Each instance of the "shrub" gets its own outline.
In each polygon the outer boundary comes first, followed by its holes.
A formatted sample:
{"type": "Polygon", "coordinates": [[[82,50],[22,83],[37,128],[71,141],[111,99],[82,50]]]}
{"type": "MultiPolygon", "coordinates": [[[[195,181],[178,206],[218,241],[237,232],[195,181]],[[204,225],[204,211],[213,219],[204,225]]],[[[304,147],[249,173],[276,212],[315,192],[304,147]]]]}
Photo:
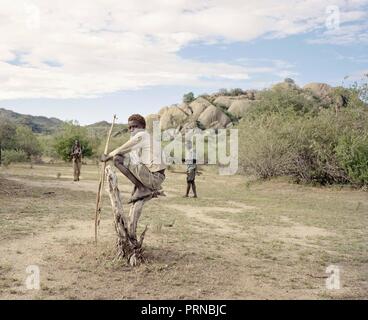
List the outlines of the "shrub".
{"type": "Polygon", "coordinates": [[[18,150],[22,150],[26,153],[28,160],[32,156],[36,157],[41,155],[41,146],[35,135],[29,127],[22,126],[18,126],[16,129],[15,140],[15,145],[18,150]]]}
{"type": "Polygon", "coordinates": [[[218,95],[225,95],[223,96],[229,95],[229,93],[227,89],[225,88],[221,88],[220,90],[219,88],[218,95]]]}
{"type": "Polygon", "coordinates": [[[360,109],[350,109],[342,110],[337,116],[332,109],[323,110],[317,115],[299,116],[295,114],[264,114],[255,119],[246,119],[239,124],[240,154],[240,165],[246,173],[252,174],[262,178],[285,175],[294,177],[297,182],[310,182],[322,184],[338,183],[367,184],[368,160],[368,110],[360,109]]]}
{"type": "Polygon", "coordinates": [[[298,90],[290,88],[289,89],[283,88],[282,89],[266,90],[259,93],[259,101],[253,104],[249,114],[250,117],[255,118],[262,114],[270,114],[277,113],[286,115],[291,114],[295,114],[301,116],[310,113],[315,115],[323,106],[322,102],[318,98],[311,96],[301,94],[298,90]]]}
{"type": "Polygon", "coordinates": [[[244,94],[244,91],[240,88],[233,88],[235,89],[231,89],[229,93],[232,96],[238,96],[244,94]]]}
{"type": "Polygon", "coordinates": [[[189,92],[189,93],[183,95],[183,102],[186,103],[190,103],[195,100],[195,98],[193,92],[189,92]]]}
{"type": "Polygon", "coordinates": [[[352,182],[361,185],[368,185],[368,133],[365,133],[365,135],[347,134],[341,137],[338,144],[336,148],[336,152],[338,160],[341,165],[346,171],[349,177],[352,182]]]}
{"type": "Polygon", "coordinates": [[[14,139],[16,132],[16,125],[4,118],[0,118],[0,148],[3,149],[14,149],[15,147],[15,139],[14,139]]]}
{"type": "Polygon", "coordinates": [[[1,162],[6,166],[12,163],[19,162],[23,162],[27,161],[27,155],[25,151],[21,150],[15,150],[10,149],[6,150],[1,150],[1,162]]]}

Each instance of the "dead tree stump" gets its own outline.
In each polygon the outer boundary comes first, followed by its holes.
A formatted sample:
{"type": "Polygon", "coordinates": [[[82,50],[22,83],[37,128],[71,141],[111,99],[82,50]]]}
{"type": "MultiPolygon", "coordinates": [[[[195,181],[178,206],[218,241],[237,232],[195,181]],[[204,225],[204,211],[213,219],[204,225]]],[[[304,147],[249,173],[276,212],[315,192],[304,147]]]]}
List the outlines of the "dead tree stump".
{"type": "Polygon", "coordinates": [[[138,222],[145,202],[151,199],[147,198],[138,201],[132,204],[128,214],[124,214],[123,204],[118,185],[117,177],[111,166],[107,166],[105,170],[106,178],[106,189],[109,195],[113,211],[115,231],[117,235],[116,244],[117,253],[115,259],[120,260],[126,259],[126,260],[132,267],[145,261],[142,246],[145,234],[147,230],[147,226],[139,238],[137,239],[136,231],[138,222]]]}

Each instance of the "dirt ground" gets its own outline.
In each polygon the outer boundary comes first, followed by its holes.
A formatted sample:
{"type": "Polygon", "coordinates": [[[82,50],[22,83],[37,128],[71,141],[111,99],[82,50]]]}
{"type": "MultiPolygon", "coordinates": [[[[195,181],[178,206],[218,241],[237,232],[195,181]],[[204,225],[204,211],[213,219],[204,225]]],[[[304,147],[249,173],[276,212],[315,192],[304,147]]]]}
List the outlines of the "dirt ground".
{"type": "MultiPolygon", "coordinates": [[[[243,176],[218,176],[213,168],[205,168],[202,175],[197,178],[198,199],[182,197],[186,185],[184,167],[168,173],[164,186],[167,196],[149,201],[145,207],[140,221],[139,230],[149,225],[145,240],[147,263],[135,268],[113,261],[115,237],[110,203],[105,193],[98,246],[94,245],[94,211],[99,168],[94,165],[83,166],[81,182],[72,182],[72,167],[65,165],[17,165],[0,169],[0,299],[347,299],[368,298],[368,192],[346,188],[321,188],[291,184],[284,180],[253,182],[243,176]],[[39,266],[41,290],[27,290],[25,283],[28,275],[26,269],[30,265],[39,266]],[[326,268],[331,265],[339,266],[340,274],[340,289],[326,289],[326,268]]],[[[118,173],[120,188],[124,200],[128,199],[131,187],[126,179],[118,173]]]]}

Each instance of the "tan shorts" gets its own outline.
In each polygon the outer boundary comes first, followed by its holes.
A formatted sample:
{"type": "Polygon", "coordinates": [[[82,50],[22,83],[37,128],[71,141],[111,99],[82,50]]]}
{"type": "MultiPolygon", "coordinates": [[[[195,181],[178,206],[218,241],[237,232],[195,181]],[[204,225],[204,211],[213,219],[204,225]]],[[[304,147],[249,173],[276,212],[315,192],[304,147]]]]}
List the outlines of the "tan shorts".
{"type": "Polygon", "coordinates": [[[165,179],[165,175],[161,173],[157,172],[151,172],[145,164],[139,163],[135,163],[133,160],[132,162],[129,156],[121,156],[117,155],[117,157],[123,157],[124,166],[141,182],[144,186],[154,190],[158,190],[162,189],[161,185],[165,179]]]}

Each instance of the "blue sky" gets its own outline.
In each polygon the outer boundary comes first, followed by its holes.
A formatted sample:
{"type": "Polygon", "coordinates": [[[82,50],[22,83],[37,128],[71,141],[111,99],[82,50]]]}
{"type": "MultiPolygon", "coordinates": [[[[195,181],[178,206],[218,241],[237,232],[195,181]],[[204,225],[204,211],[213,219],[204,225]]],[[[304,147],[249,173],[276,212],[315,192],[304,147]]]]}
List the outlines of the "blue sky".
{"type": "Polygon", "coordinates": [[[103,2],[97,1],[92,5],[86,0],[81,7],[75,6],[73,12],[68,11],[67,1],[55,7],[42,1],[35,1],[21,10],[10,1],[5,0],[5,5],[0,10],[0,15],[19,16],[19,20],[0,20],[0,34],[4,40],[0,52],[0,106],[21,113],[54,117],[66,120],[78,120],[82,125],[104,120],[110,121],[114,112],[123,123],[131,113],[141,113],[145,115],[157,112],[161,107],[180,102],[184,93],[191,91],[197,94],[214,92],[220,88],[239,88],[247,89],[267,87],[288,77],[292,78],[301,86],[310,82],[325,82],[335,86],[341,84],[345,76],[349,76],[350,81],[359,80],[368,70],[367,1],[320,1],[310,5],[305,1],[295,1],[295,6],[287,5],[286,1],[273,8],[268,8],[274,3],[267,0],[248,2],[245,8],[240,1],[203,1],[208,5],[203,7],[194,2],[154,0],[168,7],[158,10],[154,5],[151,10],[129,1],[129,5],[121,7],[119,1],[109,0],[110,6],[115,10],[111,13],[103,2]],[[194,9],[189,12],[184,9],[189,5],[194,9]],[[89,6],[88,14],[83,10],[89,6]],[[26,20],[26,26],[19,22],[26,20]]]}

